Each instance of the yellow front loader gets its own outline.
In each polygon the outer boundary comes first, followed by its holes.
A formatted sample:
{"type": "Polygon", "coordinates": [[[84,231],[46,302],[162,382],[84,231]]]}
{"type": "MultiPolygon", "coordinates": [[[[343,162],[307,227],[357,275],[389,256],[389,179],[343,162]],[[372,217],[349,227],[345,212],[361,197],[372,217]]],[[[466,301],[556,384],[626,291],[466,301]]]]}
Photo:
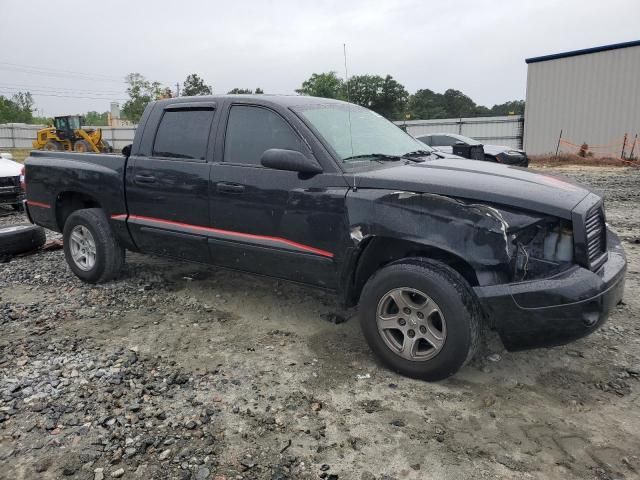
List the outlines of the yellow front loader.
{"type": "Polygon", "coordinates": [[[102,137],[102,130],[99,128],[95,129],[82,128],[83,117],[77,116],[62,116],[54,118],[54,125],[37,131],[37,137],[32,146],[37,150],[58,151],[94,152],[96,153],[105,152],[111,152],[112,148],[102,137]]]}

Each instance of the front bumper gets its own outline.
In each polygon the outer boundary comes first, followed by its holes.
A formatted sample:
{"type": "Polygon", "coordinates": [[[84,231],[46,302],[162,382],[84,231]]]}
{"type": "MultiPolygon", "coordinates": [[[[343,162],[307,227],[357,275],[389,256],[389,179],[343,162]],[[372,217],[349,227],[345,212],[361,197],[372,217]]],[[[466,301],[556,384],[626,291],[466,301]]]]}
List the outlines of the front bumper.
{"type": "Polygon", "coordinates": [[[24,193],[21,188],[17,187],[9,186],[2,186],[0,189],[0,204],[21,204],[25,197],[24,193]]]}
{"type": "Polygon", "coordinates": [[[608,260],[595,272],[576,266],[551,278],[501,285],[474,288],[490,324],[499,334],[506,348],[512,350],[561,345],[590,334],[606,321],[610,313],[622,299],[624,288],[627,263],[623,248],[617,236],[609,230],[607,239],[608,249],[608,260]]]}

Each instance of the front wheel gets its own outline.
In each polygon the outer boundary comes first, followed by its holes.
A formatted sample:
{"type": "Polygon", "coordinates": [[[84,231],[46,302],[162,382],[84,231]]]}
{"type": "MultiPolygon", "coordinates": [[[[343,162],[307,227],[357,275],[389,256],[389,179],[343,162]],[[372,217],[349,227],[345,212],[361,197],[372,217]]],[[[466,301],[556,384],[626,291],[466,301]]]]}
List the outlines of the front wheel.
{"type": "Polygon", "coordinates": [[[389,367],[406,376],[432,381],[440,380],[451,376],[472,358],[479,344],[481,315],[478,303],[468,283],[455,271],[442,263],[426,259],[410,259],[385,267],[377,272],[365,285],[361,299],[360,323],[366,340],[372,350],[389,367]]]}
{"type": "Polygon", "coordinates": [[[99,283],[108,281],[118,276],[124,263],[124,250],[118,243],[106,217],[102,209],[96,208],[76,210],[66,220],[63,233],[63,241],[65,258],[70,268],[79,278],[89,283],[99,283]]]}
{"type": "Polygon", "coordinates": [[[93,152],[93,148],[88,141],[84,140],[79,140],[75,142],[74,147],[74,151],[81,153],[84,153],[93,152]]]}

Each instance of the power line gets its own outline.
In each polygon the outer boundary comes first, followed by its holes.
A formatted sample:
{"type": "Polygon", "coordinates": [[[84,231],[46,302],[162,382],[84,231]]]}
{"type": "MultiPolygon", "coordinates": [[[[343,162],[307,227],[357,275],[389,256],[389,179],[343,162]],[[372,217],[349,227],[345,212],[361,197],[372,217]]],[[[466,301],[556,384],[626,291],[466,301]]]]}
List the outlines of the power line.
{"type": "Polygon", "coordinates": [[[69,70],[59,69],[47,67],[42,67],[30,65],[20,64],[8,62],[0,62],[0,65],[5,65],[11,68],[15,68],[33,70],[44,72],[61,73],[65,74],[78,75],[88,77],[98,77],[103,78],[108,80],[112,80],[122,82],[124,81],[123,78],[116,77],[114,76],[95,73],[89,73],[69,70]]]}
{"type": "Polygon", "coordinates": [[[41,85],[34,85],[16,84],[0,82],[0,88],[17,89],[21,91],[27,91],[31,92],[38,91],[45,91],[48,93],[86,93],[93,94],[93,93],[117,95],[121,95],[126,92],[122,90],[115,91],[113,90],[108,91],[102,90],[98,92],[94,89],[85,89],[62,87],[52,87],[41,85]]]}
{"type": "MultiPolygon", "coordinates": [[[[109,96],[103,97],[90,96],[78,95],[69,95],[49,93],[32,93],[33,97],[41,96],[45,96],[65,98],[71,98],[90,99],[112,101],[128,101],[124,98],[114,98],[109,96]]],[[[5,90],[7,91],[2,91],[2,87],[0,87],[0,93],[4,93],[13,94],[20,92],[5,90]]]]}
{"type": "Polygon", "coordinates": [[[39,75],[51,78],[73,78],[80,80],[98,82],[125,83],[124,80],[116,80],[87,75],[80,75],[76,74],[41,71],[2,66],[0,64],[0,70],[11,71],[18,73],[23,73],[31,75],[39,75]]]}

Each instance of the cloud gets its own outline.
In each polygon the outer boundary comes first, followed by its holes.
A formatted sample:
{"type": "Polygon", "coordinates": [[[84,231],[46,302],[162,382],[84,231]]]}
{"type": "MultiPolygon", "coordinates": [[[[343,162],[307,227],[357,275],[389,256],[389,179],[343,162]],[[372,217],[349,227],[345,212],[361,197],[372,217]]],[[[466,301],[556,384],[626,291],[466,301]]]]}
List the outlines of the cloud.
{"type": "Polygon", "coordinates": [[[49,2],[4,0],[0,4],[0,18],[6,19],[0,31],[0,43],[3,47],[0,61],[51,69],[83,72],[96,78],[65,77],[21,72],[0,66],[0,95],[10,91],[6,86],[37,86],[43,91],[65,92],[89,98],[88,91],[103,99],[34,95],[38,108],[48,115],[108,109],[109,99],[125,98],[124,84],[101,76],[121,78],[133,71],[173,87],[191,73],[198,73],[221,94],[235,87],[259,88],[271,93],[291,93],[314,72],[334,70],[344,74],[342,44],[347,43],[350,74],[376,73],[392,75],[412,92],[422,87],[438,91],[455,87],[485,106],[526,97],[526,57],[635,39],[637,31],[636,1],[628,0],[555,2],[550,0],[524,1],[378,1],[255,1],[233,2],[203,1],[178,2],[141,0],[83,4],[81,9],[67,2],[56,6],[56,15],[34,15],[34,12],[51,11],[49,2]]]}

